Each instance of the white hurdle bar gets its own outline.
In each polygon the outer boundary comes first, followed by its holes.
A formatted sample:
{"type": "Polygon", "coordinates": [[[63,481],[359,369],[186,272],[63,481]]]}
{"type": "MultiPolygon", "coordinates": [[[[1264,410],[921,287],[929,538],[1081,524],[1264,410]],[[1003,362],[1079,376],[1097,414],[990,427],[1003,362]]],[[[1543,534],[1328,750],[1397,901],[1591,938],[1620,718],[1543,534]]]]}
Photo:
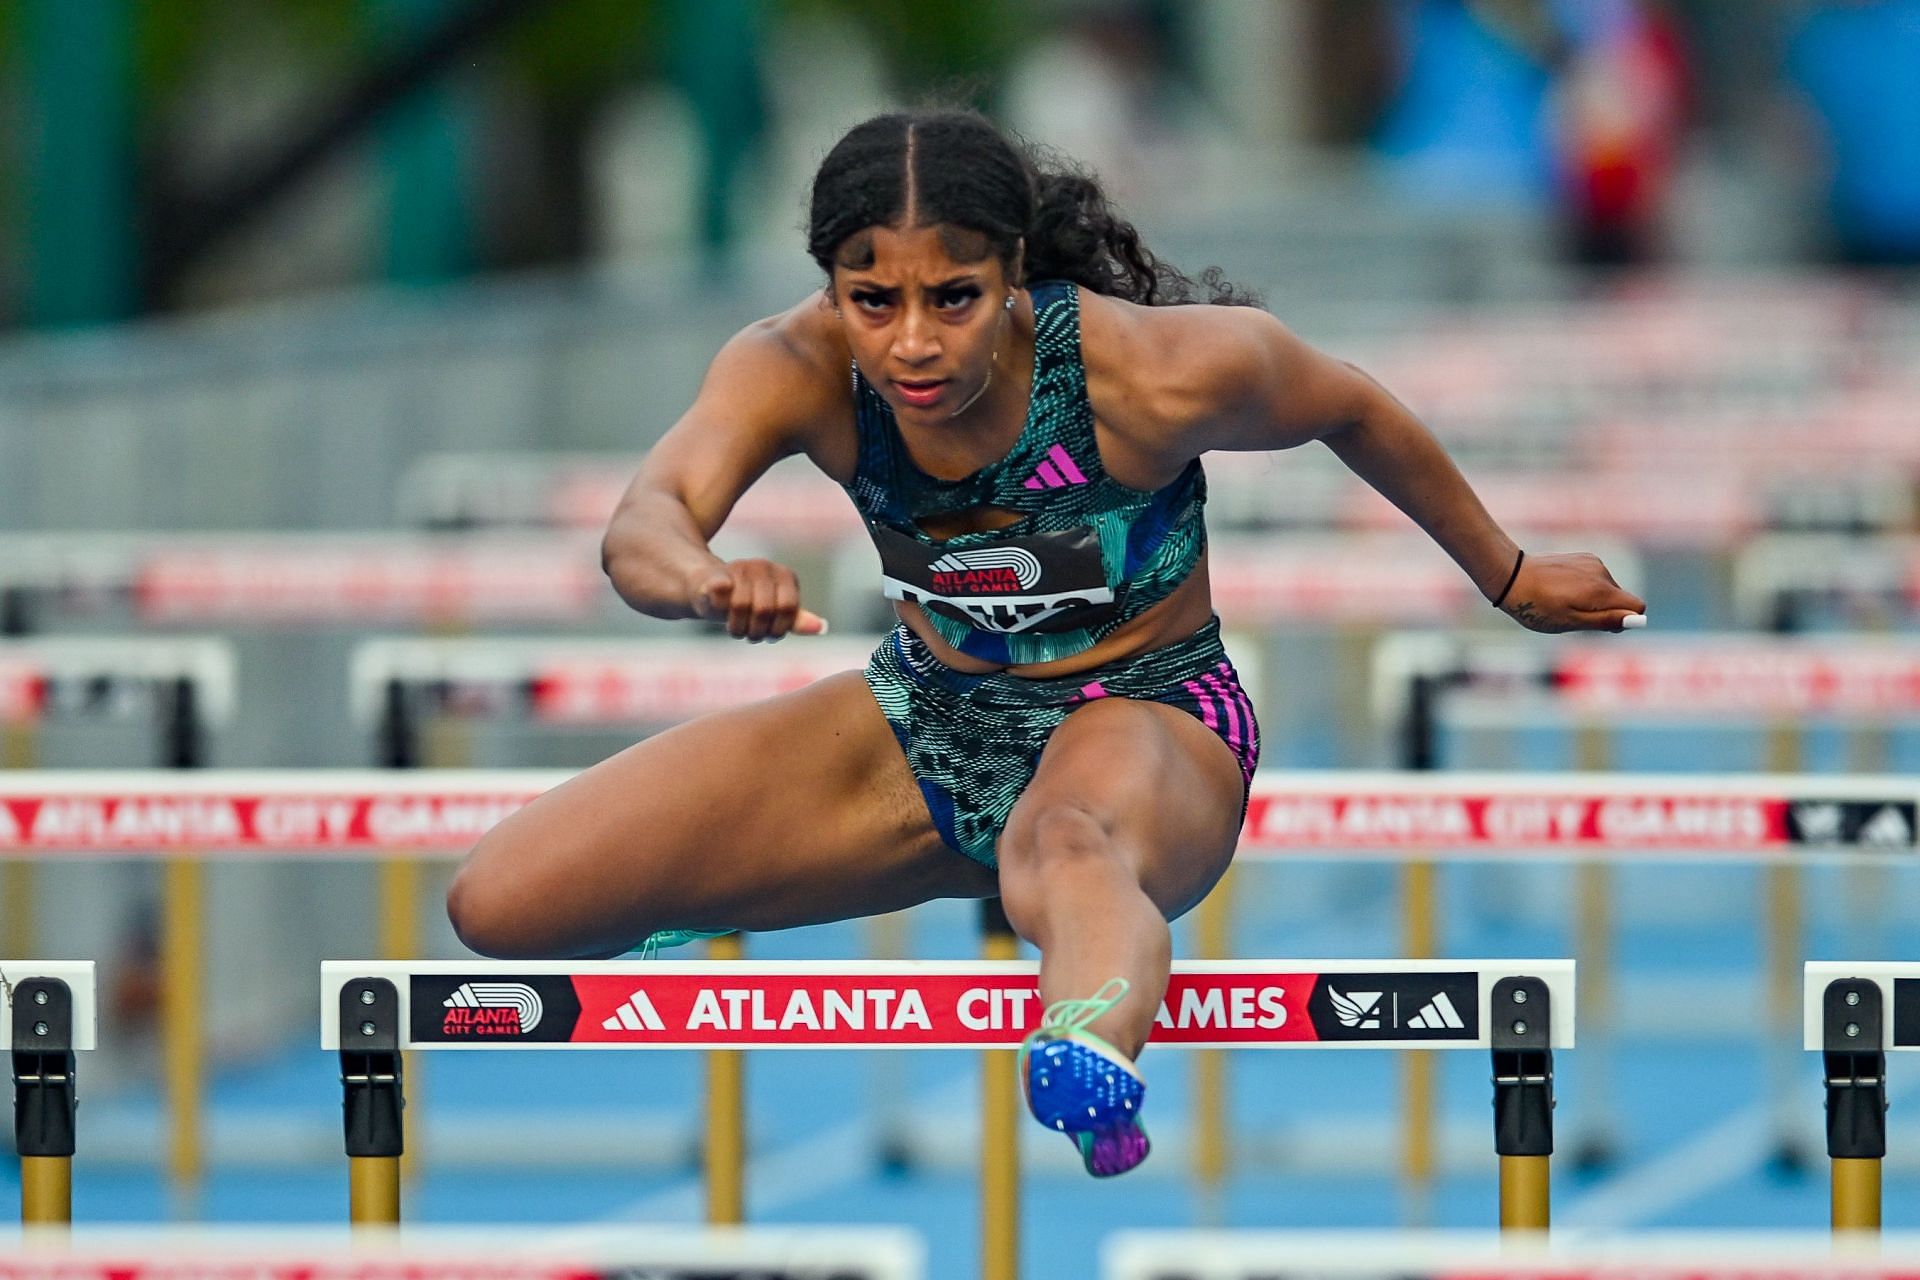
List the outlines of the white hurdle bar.
{"type": "Polygon", "coordinates": [[[1920,963],[1870,962],[1808,962],[1804,968],[1802,999],[1803,1048],[1823,1053],[1827,1144],[1831,1173],[1831,1221],[1834,1232],[1878,1232],[1881,1225],[1882,1166],[1887,1153],[1887,1113],[1886,1053],[1920,1049],[1920,963]]]}
{"type": "MultiPolygon", "coordinates": [[[[887,1050],[1016,1048],[1042,1016],[1035,964],[1023,962],[435,962],[333,961],[322,965],[321,1047],[341,1053],[353,1220],[385,1225],[400,1221],[398,1161],[403,1152],[401,1053],[409,1049],[483,1050],[520,1048],[749,1050],[841,1048],[887,1050]]],[[[1574,963],[1563,960],[1244,960],[1178,963],[1155,1021],[1154,1044],[1192,1048],[1479,1049],[1491,1052],[1503,1230],[1541,1230],[1548,1226],[1553,1049],[1573,1047],[1575,1026],[1574,963]]],[[[982,1204],[982,1223],[997,1222],[998,1250],[984,1250],[987,1276],[1007,1280],[1017,1272],[1017,1198],[982,1204]]],[[[738,1186],[745,1173],[738,1161],[718,1176],[738,1186]]],[[[738,1153],[719,1143],[708,1157],[735,1160],[738,1153]]]]}
{"type": "Polygon", "coordinates": [[[15,1146],[21,1169],[21,1221],[25,1226],[62,1227],[72,1221],[72,1160],[75,1154],[77,1092],[75,1054],[96,1048],[97,1004],[95,964],[90,961],[0,960],[0,1001],[6,1016],[0,1019],[0,1039],[10,1056],[15,1122],[15,1146]]]}

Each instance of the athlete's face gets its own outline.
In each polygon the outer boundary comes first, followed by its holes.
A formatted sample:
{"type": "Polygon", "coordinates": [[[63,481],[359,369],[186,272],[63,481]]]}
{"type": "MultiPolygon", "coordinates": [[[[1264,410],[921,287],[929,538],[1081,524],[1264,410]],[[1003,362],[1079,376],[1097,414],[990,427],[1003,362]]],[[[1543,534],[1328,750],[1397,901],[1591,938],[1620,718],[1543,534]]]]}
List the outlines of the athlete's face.
{"type": "Polygon", "coordinates": [[[849,237],[836,253],[831,294],[848,343],[861,372],[903,419],[930,425],[951,420],[977,403],[1012,332],[1008,302],[1014,289],[1004,265],[978,233],[942,226],[904,228],[874,227],[849,237]]]}

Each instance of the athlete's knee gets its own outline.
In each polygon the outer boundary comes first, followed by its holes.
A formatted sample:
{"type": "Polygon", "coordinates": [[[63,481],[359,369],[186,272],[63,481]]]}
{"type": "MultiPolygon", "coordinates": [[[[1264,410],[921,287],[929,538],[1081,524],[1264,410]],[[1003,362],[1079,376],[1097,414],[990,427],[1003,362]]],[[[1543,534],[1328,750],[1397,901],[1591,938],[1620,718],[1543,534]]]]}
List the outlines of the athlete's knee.
{"type": "Polygon", "coordinates": [[[1041,874],[1105,864],[1119,858],[1119,834],[1111,818],[1094,807],[1073,798],[1017,804],[997,844],[1001,869],[1041,874]]]}
{"type": "Polygon", "coordinates": [[[446,912],[454,932],[463,945],[480,955],[498,959],[521,959],[537,957],[541,951],[540,941],[529,929],[527,896],[516,891],[497,870],[470,857],[455,874],[446,894],[446,912]]]}
{"type": "Polygon", "coordinates": [[[1136,889],[1118,832],[1104,815],[1081,803],[1069,800],[1017,807],[998,843],[1002,904],[1015,930],[1030,941],[1041,943],[1049,914],[1059,910],[1084,910],[1112,892],[1136,889]]]}

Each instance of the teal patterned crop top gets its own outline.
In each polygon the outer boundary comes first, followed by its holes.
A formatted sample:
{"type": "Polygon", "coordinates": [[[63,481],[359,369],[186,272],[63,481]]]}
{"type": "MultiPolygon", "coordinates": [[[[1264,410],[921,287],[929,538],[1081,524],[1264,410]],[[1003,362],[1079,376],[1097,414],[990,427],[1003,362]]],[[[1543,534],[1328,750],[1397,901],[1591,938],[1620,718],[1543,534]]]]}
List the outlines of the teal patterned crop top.
{"type": "Polygon", "coordinates": [[[960,480],[946,481],[925,474],[910,458],[893,413],[879,392],[853,370],[860,461],[847,491],[867,523],[881,556],[884,595],[919,604],[943,639],[968,656],[1009,665],[1046,662],[1078,654],[1171,594],[1193,569],[1204,548],[1205,478],[1197,458],[1170,484],[1151,493],[1129,488],[1106,474],[1099,454],[1081,350],[1077,286],[1047,281],[1030,287],[1035,313],[1035,364],[1029,412],[1022,434],[1003,458],[960,480]],[[921,518],[995,507],[1021,516],[1007,528],[934,539],[918,526],[921,518]]]}

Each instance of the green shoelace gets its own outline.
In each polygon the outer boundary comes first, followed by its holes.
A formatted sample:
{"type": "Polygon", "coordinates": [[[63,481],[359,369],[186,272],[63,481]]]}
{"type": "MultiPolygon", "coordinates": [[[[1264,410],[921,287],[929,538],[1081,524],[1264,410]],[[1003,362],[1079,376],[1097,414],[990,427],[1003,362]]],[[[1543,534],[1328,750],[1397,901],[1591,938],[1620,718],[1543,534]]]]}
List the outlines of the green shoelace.
{"type": "Polygon", "coordinates": [[[737,931],[730,929],[708,931],[698,930],[660,930],[649,935],[629,953],[639,959],[645,960],[657,958],[663,949],[681,946],[694,941],[724,936],[737,931]]]}
{"type": "MultiPolygon", "coordinates": [[[[1104,983],[1090,998],[1059,1000],[1045,1009],[1040,1025],[1023,1039],[1021,1053],[1023,1060],[1036,1043],[1079,1032],[1117,1006],[1130,991],[1130,984],[1125,978],[1115,977],[1104,983]]],[[[1109,1049],[1105,1042],[1086,1032],[1088,1038],[1109,1049]]]]}

